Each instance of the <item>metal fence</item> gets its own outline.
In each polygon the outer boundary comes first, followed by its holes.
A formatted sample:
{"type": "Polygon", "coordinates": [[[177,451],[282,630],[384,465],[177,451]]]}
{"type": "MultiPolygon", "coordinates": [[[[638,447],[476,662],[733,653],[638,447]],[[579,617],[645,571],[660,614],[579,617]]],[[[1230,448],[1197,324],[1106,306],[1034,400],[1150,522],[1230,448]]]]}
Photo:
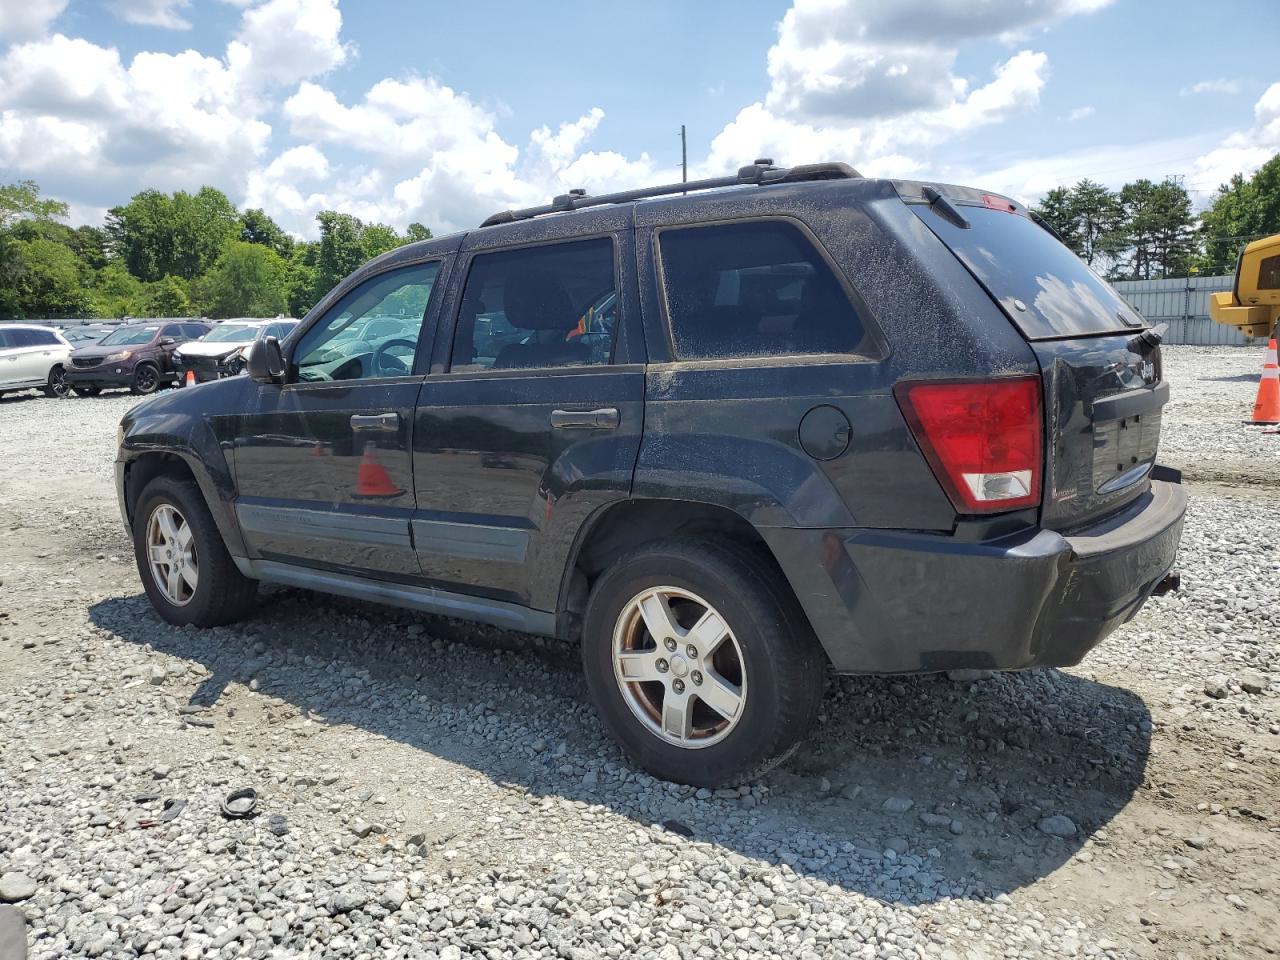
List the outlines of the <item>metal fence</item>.
{"type": "Polygon", "coordinates": [[[1247,345],[1253,342],[1234,327],[1216,323],[1209,317],[1209,293],[1232,290],[1233,276],[1214,276],[1113,282],[1112,287],[1150,322],[1169,324],[1163,341],[1172,344],[1213,345],[1247,345]]]}

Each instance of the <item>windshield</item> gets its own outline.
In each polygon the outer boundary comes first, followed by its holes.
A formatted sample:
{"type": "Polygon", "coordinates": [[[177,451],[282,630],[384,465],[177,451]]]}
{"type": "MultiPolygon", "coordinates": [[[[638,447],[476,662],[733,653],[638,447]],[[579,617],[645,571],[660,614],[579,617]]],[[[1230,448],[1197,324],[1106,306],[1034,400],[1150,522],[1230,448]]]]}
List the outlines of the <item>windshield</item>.
{"type": "Polygon", "coordinates": [[[1065,337],[1141,329],[1147,324],[1115,291],[1055,237],[1027,217],[1003,211],[964,204],[956,207],[971,226],[963,229],[924,204],[912,204],[913,211],[944,242],[999,303],[1028,340],[1065,337]]]}
{"type": "Polygon", "coordinates": [[[248,342],[254,340],[259,329],[257,325],[224,325],[217,327],[202,338],[203,342],[248,342]]]}
{"type": "Polygon", "coordinates": [[[123,327],[114,331],[99,342],[103,346],[128,345],[136,345],[149,343],[154,337],[159,328],[158,326],[148,326],[144,327],[123,327]]]}

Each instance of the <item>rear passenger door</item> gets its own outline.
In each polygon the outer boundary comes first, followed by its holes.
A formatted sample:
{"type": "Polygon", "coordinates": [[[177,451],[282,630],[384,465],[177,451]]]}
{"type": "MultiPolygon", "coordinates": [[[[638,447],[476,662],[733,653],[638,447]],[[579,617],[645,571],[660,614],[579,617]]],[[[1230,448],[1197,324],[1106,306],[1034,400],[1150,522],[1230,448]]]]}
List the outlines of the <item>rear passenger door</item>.
{"type": "Polygon", "coordinates": [[[567,237],[564,225],[537,221],[470,234],[446,305],[453,328],[439,339],[432,367],[419,395],[414,434],[414,481],[418,498],[412,533],[424,576],[444,588],[550,611],[555,609],[565,562],[579,529],[590,514],[628,495],[642,429],[644,373],[629,210],[609,210],[576,215],[567,237]]]}
{"type": "Polygon", "coordinates": [[[8,358],[5,363],[12,384],[30,384],[38,381],[43,382],[48,372],[48,367],[43,364],[45,351],[50,354],[50,366],[52,362],[52,347],[42,346],[40,342],[39,331],[19,328],[7,331],[10,349],[6,351],[8,358]]]}

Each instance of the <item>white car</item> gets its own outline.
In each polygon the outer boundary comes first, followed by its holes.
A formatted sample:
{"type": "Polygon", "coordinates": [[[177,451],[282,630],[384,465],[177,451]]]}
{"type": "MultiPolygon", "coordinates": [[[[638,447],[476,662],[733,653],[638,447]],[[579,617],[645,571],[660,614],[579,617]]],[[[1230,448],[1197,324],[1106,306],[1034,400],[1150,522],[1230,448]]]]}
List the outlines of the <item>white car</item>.
{"type": "Polygon", "coordinates": [[[172,356],[180,387],[186,385],[188,377],[198,383],[239,374],[244,371],[246,350],[255,340],[265,336],[274,336],[282,340],[298,323],[290,319],[237,319],[223,321],[198,340],[183,343],[172,356]]]}
{"type": "Polygon", "coordinates": [[[50,327],[22,324],[0,324],[0,393],[36,388],[44,391],[47,396],[66,397],[69,391],[65,373],[72,347],[59,331],[50,327]]]}

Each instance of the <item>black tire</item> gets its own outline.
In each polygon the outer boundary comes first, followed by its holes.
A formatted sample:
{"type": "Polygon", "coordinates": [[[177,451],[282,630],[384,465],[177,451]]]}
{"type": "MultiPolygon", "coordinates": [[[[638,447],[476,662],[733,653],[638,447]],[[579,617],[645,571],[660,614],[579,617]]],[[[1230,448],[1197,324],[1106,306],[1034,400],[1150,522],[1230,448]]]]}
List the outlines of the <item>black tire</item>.
{"type": "Polygon", "coordinates": [[[71,393],[71,388],[66,378],[66,370],[61,366],[57,366],[50,371],[47,384],[43,389],[46,396],[60,399],[69,397],[71,393]]]}
{"type": "Polygon", "coordinates": [[[788,756],[812,726],[822,699],[827,662],[800,607],[776,568],[750,548],[708,541],[668,540],[645,545],[619,559],[595,582],[584,619],[582,653],[587,682],[594,702],[611,735],[638,766],[663,779],[704,787],[730,786],[759,777],[788,756]],[[645,725],[628,705],[613,671],[614,629],[629,603],[648,587],[669,586],[694,593],[716,610],[731,630],[741,651],[746,694],[738,720],[719,741],[693,750],[671,743],[645,725]]]}
{"type": "Polygon", "coordinates": [[[158,368],[152,363],[140,363],[135,370],[134,381],[130,391],[136,395],[149,395],[156,392],[161,387],[161,378],[158,368]]]}
{"type": "Polygon", "coordinates": [[[94,385],[76,385],[71,388],[75,395],[79,397],[95,397],[101,394],[102,388],[94,385]]]}
{"type": "Polygon", "coordinates": [[[248,615],[254,608],[257,582],[242,575],[228,553],[202,494],[194,483],[161,476],[151,481],[141,493],[133,519],[133,538],[136,564],[145,590],[154,608],[165,621],[178,626],[214,627],[234,622],[248,615]],[[197,583],[189,600],[182,606],[168,600],[153,575],[148,558],[147,543],[148,523],[158,507],[165,504],[175,508],[190,527],[198,566],[197,583]]]}

